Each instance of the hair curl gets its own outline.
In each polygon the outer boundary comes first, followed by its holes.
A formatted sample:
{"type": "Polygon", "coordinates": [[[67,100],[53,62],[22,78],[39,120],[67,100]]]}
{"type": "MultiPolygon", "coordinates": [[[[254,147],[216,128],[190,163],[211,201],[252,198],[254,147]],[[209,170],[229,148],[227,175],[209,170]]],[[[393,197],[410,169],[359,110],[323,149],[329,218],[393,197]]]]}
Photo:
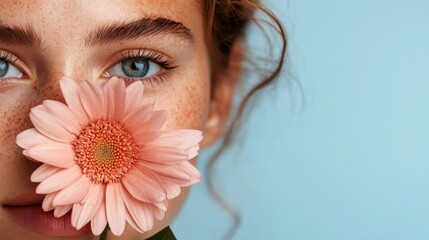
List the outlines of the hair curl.
{"type": "MultiPolygon", "coordinates": [[[[208,37],[211,46],[215,46],[211,53],[213,61],[212,66],[226,65],[234,42],[239,41],[244,37],[247,27],[251,23],[255,23],[265,33],[261,24],[264,23],[278,33],[282,43],[279,57],[274,67],[267,77],[263,77],[246,93],[241,101],[238,105],[237,111],[226,128],[221,139],[220,146],[210,158],[206,168],[207,182],[208,189],[212,196],[229,214],[233,219],[234,223],[225,236],[226,239],[230,239],[238,228],[240,224],[240,217],[237,211],[233,209],[217,190],[213,178],[213,170],[216,163],[220,156],[226,149],[232,145],[242,125],[243,116],[247,114],[249,107],[248,105],[266,88],[276,83],[283,67],[285,59],[287,44],[287,40],[285,30],[282,24],[275,14],[265,7],[257,0],[204,0],[204,8],[207,24],[207,29],[211,30],[208,37]],[[254,14],[258,11],[264,16],[269,18],[269,21],[256,18],[254,14]]],[[[270,35],[265,34],[266,39],[271,43],[270,35]]],[[[212,84],[217,84],[213,81],[212,84]]]]}

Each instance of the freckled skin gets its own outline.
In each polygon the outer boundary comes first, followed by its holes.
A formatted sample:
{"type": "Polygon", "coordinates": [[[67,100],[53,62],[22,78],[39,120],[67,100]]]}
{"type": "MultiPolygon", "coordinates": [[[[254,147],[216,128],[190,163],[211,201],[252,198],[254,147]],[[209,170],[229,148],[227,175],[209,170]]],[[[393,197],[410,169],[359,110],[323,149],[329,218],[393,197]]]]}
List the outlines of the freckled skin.
{"type": "MultiPolygon", "coordinates": [[[[15,136],[20,132],[33,126],[28,116],[30,109],[46,99],[63,100],[59,86],[59,78],[64,75],[78,81],[84,80],[99,81],[107,65],[114,66],[114,54],[124,49],[137,49],[141,47],[165,53],[174,58],[178,67],[161,83],[152,87],[150,83],[145,83],[145,101],[150,102],[156,100],[155,109],[166,109],[169,115],[163,130],[186,128],[204,130],[209,116],[210,100],[210,75],[208,49],[205,42],[203,17],[200,2],[188,0],[168,1],[124,1],[120,0],[104,1],[78,1],[60,0],[56,1],[42,0],[22,1],[0,0],[0,23],[8,25],[22,26],[31,25],[40,36],[43,46],[39,49],[0,43],[0,49],[14,54],[29,71],[24,72],[25,77],[12,79],[6,83],[0,85],[0,177],[0,236],[5,239],[55,239],[42,236],[16,225],[7,215],[3,208],[3,204],[21,194],[35,189],[36,184],[30,182],[30,175],[40,164],[28,160],[23,157],[20,149],[15,143],[15,136]],[[153,37],[128,41],[97,47],[87,47],[84,43],[86,34],[101,25],[114,21],[130,21],[150,16],[155,17],[165,17],[182,23],[191,30],[195,38],[193,46],[173,37],[153,37]]],[[[155,222],[154,229],[144,234],[139,234],[129,226],[120,238],[110,235],[108,239],[143,239],[152,235],[171,223],[185,200],[188,189],[182,189],[182,195],[170,201],[169,210],[164,220],[155,222]]],[[[73,239],[98,239],[90,233],[73,239]]],[[[194,158],[191,163],[197,163],[194,158]]]]}

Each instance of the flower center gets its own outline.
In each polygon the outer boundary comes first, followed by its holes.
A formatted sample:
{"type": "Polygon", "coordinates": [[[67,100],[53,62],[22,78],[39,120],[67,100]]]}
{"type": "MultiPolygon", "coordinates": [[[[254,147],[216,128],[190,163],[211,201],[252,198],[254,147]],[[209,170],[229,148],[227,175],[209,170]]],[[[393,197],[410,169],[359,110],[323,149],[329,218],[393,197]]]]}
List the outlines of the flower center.
{"type": "Polygon", "coordinates": [[[132,167],[137,161],[138,151],[138,147],[134,142],[131,136],[118,122],[110,120],[100,120],[96,122],[91,122],[85,127],[81,131],[72,145],[75,152],[75,161],[81,168],[83,173],[94,183],[109,183],[118,182],[132,167]]]}

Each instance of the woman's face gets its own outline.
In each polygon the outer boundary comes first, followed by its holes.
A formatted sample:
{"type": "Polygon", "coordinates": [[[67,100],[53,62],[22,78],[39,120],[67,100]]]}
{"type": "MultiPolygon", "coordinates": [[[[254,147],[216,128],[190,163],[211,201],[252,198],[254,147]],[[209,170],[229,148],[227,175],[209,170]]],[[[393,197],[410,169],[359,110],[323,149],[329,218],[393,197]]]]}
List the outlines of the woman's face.
{"type": "MultiPolygon", "coordinates": [[[[21,205],[40,204],[44,196],[35,194],[36,183],[30,183],[30,175],[40,164],[26,160],[21,153],[21,149],[15,144],[15,136],[20,132],[32,126],[28,116],[30,109],[46,99],[63,100],[59,86],[59,77],[66,76],[78,81],[88,80],[102,84],[110,75],[144,82],[146,101],[156,100],[155,109],[166,109],[170,115],[162,129],[173,129],[186,128],[203,130],[207,135],[207,121],[211,118],[210,107],[210,74],[208,51],[205,40],[201,2],[188,0],[167,1],[147,0],[76,1],[62,0],[57,1],[43,0],[0,0],[0,175],[2,179],[0,183],[0,235],[7,239],[47,239],[39,233],[54,235],[78,235],[84,239],[93,237],[91,233],[78,233],[67,230],[70,226],[43,225],[41,219],[34,219],[34,226],[24,226],[8,210],[8,205],[21,205]],[[149,60],[140,62],[142,68],[132,69],[133,57],[149,60]]],[[[164,220],[155,224],[154,229],[144,236],[150,236],[170,223],[183,203],[187,190],[183,189],[183,194],[170,202],[169,209],[164,220]]],[[[137,234],[128,225],[123,237],[132,239],[137,234]]],[[[202,147],[212,142],[205,140],[202,147]]]]}

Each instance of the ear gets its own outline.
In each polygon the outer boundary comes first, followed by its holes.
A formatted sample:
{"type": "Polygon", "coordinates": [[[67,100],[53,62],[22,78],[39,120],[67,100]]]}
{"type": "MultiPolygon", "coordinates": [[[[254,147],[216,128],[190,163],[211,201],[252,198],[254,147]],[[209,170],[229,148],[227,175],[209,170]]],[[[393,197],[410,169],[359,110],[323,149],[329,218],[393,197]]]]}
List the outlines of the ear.
{"type": "Polygon", "coordinates": [[[221,136],[230,115],[234,98],[234,94],[241,75],[244,48],[242,41],[235,41],[232,46],[230,55],[225,66],[214,67],[213,72],[217,74],[212,74],[212,88],[211,92],[212,94],[209,115],[206,123],[206,127],[204,133],[204,138],[200,145],[204,148],[213,144],[221,136]]]}

